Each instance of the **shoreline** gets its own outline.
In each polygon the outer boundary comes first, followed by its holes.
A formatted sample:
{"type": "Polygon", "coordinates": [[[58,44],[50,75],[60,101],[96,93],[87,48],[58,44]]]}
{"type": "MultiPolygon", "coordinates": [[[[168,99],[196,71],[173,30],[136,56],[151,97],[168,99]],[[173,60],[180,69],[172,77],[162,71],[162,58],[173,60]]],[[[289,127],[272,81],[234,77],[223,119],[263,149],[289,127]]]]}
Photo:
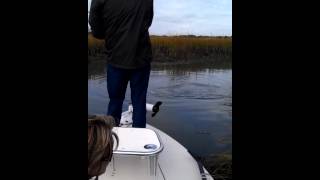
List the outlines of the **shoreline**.
{"type": "MultiPolygon", "coordinates": [[[[154,58],[151,63],[152,68],[153,67],[171,67],[183,66],[187,65],[194,66],[213,67],[227,69],[232,69],[232,57],[224,58],[215,58],[211,57],[213,58],[196,58],[185,60],[174,59],[166,60],[162,60],[162,61],[157,58],[154,58]]],[[[88,56],[88,64],[97,63],[106,63],[105,57],[103,56],[88,56]]]]}

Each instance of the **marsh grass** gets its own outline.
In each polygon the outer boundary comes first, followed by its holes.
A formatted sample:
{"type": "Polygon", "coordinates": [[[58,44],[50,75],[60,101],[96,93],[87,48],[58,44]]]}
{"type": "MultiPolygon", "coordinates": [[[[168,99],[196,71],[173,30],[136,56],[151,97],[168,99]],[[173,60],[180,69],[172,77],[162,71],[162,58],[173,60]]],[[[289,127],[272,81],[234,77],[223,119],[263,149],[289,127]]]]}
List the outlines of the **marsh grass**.
{"type": "MultiPolygon", "coordinates": [[[[167,63],[178,63],[201,62],[226,61],[231,62],[232,58],[232,37],[208,37],[186,36],[151,36],[152,49],[154,62],[167,63]]],[[[89,33],[88,36],[88,55],[90,60],[96,60],[104,56],[104,41],[96,39],[89,33]]]]}
{"type": "Polygon", "coordinates": [[[216,37],[201,37],[187,36],[161,37],[151,37],[152,44],[152,48],[154,56],[155,61],[160,61],[158,62],[165,61],[196,61],[212,59],[231,58],[232,52],[232,38],[216,37]]]}

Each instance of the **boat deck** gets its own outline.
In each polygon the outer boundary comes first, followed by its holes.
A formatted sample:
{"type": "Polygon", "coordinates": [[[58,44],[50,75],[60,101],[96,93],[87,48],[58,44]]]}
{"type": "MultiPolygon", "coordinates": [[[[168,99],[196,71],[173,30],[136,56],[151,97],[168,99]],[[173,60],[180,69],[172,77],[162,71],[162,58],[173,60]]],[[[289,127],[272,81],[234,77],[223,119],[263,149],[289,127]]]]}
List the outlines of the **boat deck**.
{"type": "MultiPolygon", "coordinates": [[[[105,173],[99,177],[99,180],[131,180],[135,179],[144,180],[177,180],[181,179],[186,180],[214,180],[211,176],[207,175],[205,178],[201,176],[197,162],[195,160],[188,152],[184,147],[172,138],[163,132],[147,124],[147,128],[154,130],[158,133],[164,145],[164,149],[159,155],[158,163],[157,168],[157,175],[155,176],[150,175],[149,158],[145,157],[137,156],[120,156],[114,155],[114,165],[111,161],[105,173]]],[[[204,172],[208,173],[205,169],[204,172]]]]}

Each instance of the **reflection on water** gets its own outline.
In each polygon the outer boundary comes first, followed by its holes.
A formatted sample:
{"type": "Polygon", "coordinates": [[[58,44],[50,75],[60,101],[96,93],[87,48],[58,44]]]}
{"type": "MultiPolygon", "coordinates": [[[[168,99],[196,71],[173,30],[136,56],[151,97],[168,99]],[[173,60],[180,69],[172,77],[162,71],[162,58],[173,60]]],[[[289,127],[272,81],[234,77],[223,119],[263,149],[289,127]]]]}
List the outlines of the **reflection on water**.
{"type": "MultiPolygon", "coordinates": [[[[196,155],[203,156],[214,153],[228,152],[232,152],[232,69],[220,69],[197,66],[177,66],[175,67],[153,67],[150,79],[148,93],[148,102],[153,103],[157,101],[162,101],[161,111],[153,118],[148,113],[148,123],[162,130],[174,138],[196,155]]],[[[90,63],[88,71],[88,89],[89,113],[102,114],[106,112],[108,101],[108,96],[106,86],[105,67],[103,63],[90,63]]],[[[125,100],[123,110],[125,110],[130,102],[130,87],[128,86],[125,100]]]]}

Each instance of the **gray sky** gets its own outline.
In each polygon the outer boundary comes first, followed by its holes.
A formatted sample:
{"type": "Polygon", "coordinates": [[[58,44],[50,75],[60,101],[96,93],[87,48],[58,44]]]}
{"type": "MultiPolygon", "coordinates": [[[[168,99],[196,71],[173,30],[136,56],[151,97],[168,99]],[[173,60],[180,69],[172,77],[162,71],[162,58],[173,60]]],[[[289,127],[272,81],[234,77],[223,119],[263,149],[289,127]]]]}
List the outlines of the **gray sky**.
{"type": "MultiPolygon", "coordinates": [[[[210,35],[214,36],[227,35],[227,36],[232,35],[232,0],[154,0],[154,17],[152,26],[150,28],[150,34],[155,35],[179,35],[183,34],[204,35],[210,35]]],[[[88,0],[88,6],[90,7],[91,0],[88,0]]]]}

